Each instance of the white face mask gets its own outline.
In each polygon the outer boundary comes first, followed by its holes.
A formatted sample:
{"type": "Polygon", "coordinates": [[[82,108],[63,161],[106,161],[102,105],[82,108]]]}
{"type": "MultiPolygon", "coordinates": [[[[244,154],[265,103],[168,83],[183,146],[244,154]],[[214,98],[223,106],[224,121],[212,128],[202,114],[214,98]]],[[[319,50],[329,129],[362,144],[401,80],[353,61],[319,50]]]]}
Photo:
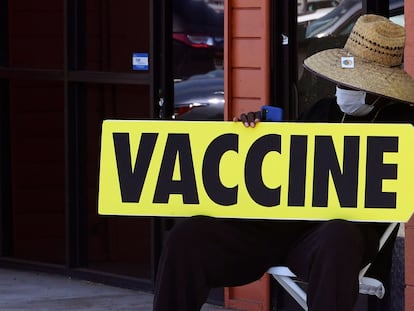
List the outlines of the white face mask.
{"type": "Polygon", "coordinates": [[[365,91],[351,90],[347,90],[336,87],[336,95],[337,103],[341,110],[343,112],[349,115],[356,116],[362,116],[366,115],[371,112],[374,107],[370,105],[365,104],[366,93],[365,91]]]}

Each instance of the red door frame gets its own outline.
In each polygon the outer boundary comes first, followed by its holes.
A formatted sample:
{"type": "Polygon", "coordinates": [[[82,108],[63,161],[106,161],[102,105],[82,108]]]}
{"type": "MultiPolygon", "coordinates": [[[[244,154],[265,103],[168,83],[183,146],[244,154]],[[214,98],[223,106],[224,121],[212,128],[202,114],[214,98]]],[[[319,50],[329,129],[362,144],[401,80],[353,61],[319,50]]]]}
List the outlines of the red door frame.
{"type": "MultiPolygon", "coordinates": [[[[259,110],[260,106],[269,103],[270,65],[270,0],[227,0],[225,4],[225,55],[224,59],[225,73],[225,98],[226,102],[225,113],[225,119],[230,120],[242,112],[259,110]]],[[[254,311],[264,311],[270,309],[270,296],[269,275],[265,274],[261,279],[248,285],[237,287],[225,288],[225,307],[230,308],[254,311]]]]}

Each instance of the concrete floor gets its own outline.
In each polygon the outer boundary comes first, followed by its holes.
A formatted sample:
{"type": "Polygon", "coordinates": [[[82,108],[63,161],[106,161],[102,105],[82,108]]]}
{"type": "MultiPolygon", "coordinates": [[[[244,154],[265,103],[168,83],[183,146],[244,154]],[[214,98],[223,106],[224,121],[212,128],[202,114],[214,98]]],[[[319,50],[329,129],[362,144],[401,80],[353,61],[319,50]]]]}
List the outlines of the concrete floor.
{"type": "MultiPolygon", "coordinates": [[[[153,294],[126,289],[74,279],[63,276],[36,272],[7,269],[0,269],[0,311],[23,311],[27,310],[46,311],[104,311],[108,310],[121,311],[148,311],[152,310],[152,304],[153,294]]],[[[207,304],[203,306],[202,311],[221,311],[230,310],[222,307],[207,304]]]]}

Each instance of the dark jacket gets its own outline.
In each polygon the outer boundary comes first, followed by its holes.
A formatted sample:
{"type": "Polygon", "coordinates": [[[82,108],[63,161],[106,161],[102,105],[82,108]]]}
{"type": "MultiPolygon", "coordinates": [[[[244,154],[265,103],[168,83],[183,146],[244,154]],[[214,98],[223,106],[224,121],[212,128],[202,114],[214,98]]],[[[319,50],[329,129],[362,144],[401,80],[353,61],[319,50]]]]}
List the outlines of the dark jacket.
{"type": "MultiPolygon", "coordinates": [[[[300,120],[306,122],[330,122],[334,123],[343,122],[358,122],[392,123],[409,123],[414,124],[414,106],[406,103],[398,102],[388,102],[370,112],[368,115],[361,117],[355,117],[344,114],[336,103],[336,97],[322,99],[314,104],[311,108],[300,116],[300,120]]],[[[373,263],[367,275],[377,278],[383,281],[384,285],[387,285],[392,261],[392,255],[394,244],[398,230],[398,225],[388,241],[384,246],[373,263]]],[[[387,224],[367,223],[361,226],[375,226],[379,234],[383,233],[387,224]]]]}

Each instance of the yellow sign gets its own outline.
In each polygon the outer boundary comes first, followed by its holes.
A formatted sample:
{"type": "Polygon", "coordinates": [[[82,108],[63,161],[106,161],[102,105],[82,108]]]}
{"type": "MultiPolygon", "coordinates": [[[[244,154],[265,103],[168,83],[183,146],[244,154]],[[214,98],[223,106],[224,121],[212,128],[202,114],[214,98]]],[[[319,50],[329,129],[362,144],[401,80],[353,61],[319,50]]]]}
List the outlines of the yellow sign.
{"type": "Polygon", "coordinates": [[[261,122],[253,129],[244,127],[241,122],[135,121],[108,120],[103,122],[99,190],[99,213],[106,215],[185,216],[204,215],[227,218],[324,220],[337,218],[350,220],[387,222],[394,221],[407,221],[414,210],[414,159],[413,155],[414,137],[413,127],[408,124],[354,124],[261,122]]]}

